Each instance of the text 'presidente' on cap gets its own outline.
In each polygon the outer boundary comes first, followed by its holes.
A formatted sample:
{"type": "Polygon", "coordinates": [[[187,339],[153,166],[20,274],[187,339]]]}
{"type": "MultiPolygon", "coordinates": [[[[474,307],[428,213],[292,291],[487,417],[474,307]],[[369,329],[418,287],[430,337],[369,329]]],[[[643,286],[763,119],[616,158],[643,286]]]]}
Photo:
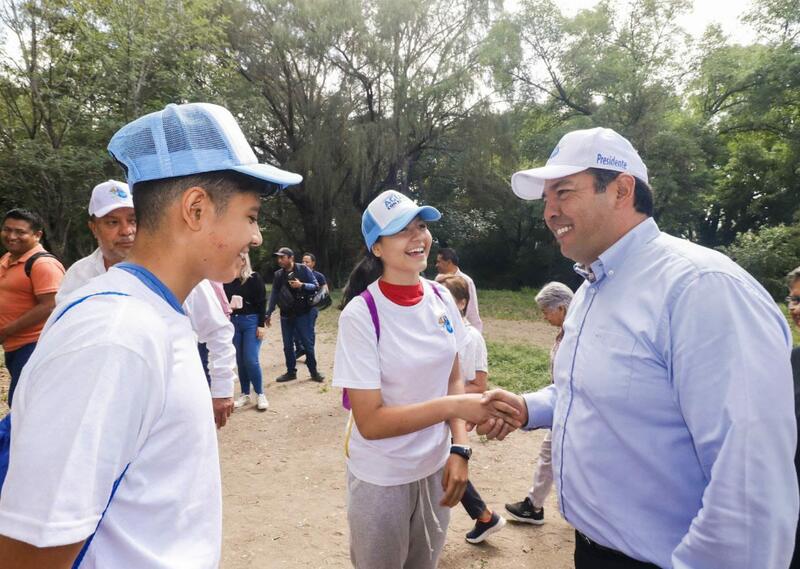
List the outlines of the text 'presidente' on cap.
{"type": "Polygon", "coordinates": [[[519,197],[528,200],[541,199],[546,181],[572,175],[590,168],[596,168],[628,173],[648,183],[647,168],[638,153],[629,141],[612,129],[597,127],[590,129],[576,130],[564,135],[552,152],[545,166],[516,172],[512,177],[511,183],[513,192],[519,197]]]}

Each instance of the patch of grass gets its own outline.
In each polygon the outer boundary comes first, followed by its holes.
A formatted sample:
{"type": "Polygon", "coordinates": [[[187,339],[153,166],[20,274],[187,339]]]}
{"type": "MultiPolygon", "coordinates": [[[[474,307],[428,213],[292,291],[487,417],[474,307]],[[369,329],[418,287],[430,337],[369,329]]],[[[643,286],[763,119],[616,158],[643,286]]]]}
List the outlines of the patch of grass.
{"type": "Polygon", "coordinates": [[[489,365],[489,379],[492,384],[516,393],[523,393],[537,390],[550,384],[551,380],[550,375],[549,352],[538,347],[522,344],[515,344],[496,342],[487,342],[489,365]]]}
{"type": "Polygon", "coordinates": [[[481,316],[509,320],[542,321],[542,315],[534,299],[539,289],[524,288],[518,291],[502,290],[478,290],[478,297],[481,316]]]}

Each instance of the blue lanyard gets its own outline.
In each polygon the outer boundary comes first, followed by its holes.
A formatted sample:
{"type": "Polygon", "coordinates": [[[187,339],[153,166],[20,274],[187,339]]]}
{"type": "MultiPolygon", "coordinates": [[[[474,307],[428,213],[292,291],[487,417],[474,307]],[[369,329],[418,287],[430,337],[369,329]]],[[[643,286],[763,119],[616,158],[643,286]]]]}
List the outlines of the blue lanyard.
{"type": "Polygon", "coordinates": [[[180,303],[174,293],[169,289],[151,272],[142,266],[127,262],[122,262],[113,266],[131,274],[137,278],[152,291],[163,299],[175,310],[181,315],[185,314],[180,303]]]}

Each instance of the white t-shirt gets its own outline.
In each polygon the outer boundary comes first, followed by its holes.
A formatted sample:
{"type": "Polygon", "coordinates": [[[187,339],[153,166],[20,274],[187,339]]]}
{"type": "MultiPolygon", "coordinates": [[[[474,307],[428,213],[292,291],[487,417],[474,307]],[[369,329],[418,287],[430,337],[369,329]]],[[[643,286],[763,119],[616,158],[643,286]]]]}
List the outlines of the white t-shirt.
{"type": "MultiPolygon", "coordinates": [[[[382,293],[376,281],[369,286],[377,307],[380,323],[380,339],[379,343],[365,300],[358,296],[349,303],[340,316],[334,367],[333,386],[360,389],[380,389],[384,404],[388,406],[398,406],[426,401],[447,395],[450,374],[455,357],[465,338],[464,328],[456,305],[447,289],[429,281],[424,282],[424,298],[414,306],[404,307],[391,302],[382,293]],[[444,301],[433,292],[431,286],[437,286],[444,301]]],[[[348,467],[356,478],[380,486],[400,485],[425,478],[443,467],[449,455],[449,427],[445,421],[413,433],[377,440],[366,440],[354,424],[350,435],[348,467]]]]}
{"type": "Polygon", "coordinates": [[[488,355],[485,341],[481,333],[473,326],[468,321],[464,320],[466,332],[466,340],[461,350],[459,350],[459,360],[462,377],[466,383],[474,380],[478,371],[488,372],[488,355]]]}
{"type": "Polygon", "coordinates": [[[111,495],[112,486],[129,464],[81,565],[81,569],[116,567],[144,569],[211,569],[219,565],[221,534],[221,492],[219,462],[211,401],[189,320],[136,277],[115,267],[65,299],[49,319],[34,353],[22,373],[13,406],[11,460],[0,500],[0,534],[41,547],[82,542],[94,532],[111,495]],[[61,312],[71,301],[99,291],[120,291],[131,296],[95,296],[75,305],[57,320],[61,312]]]}
{"type": "MultiPolygon", "coordinates": [[[[206,343],[209,353],[209,369],[212,397],[219,398],[233,397],[234,391],[236,359],[235,349],[232,342],[234,333],[233,325],[225,314],[210,283],[204,279],[189,293],[182,307],[190,320],[199,342],[206,343]]],[[[66,272],[56,295],[56,303],[60,305],[72,292],[85,285],[92,279],[107,272],[104,262],[101,249],[97,248],[92,254],[73,263],[66,272]]]]}

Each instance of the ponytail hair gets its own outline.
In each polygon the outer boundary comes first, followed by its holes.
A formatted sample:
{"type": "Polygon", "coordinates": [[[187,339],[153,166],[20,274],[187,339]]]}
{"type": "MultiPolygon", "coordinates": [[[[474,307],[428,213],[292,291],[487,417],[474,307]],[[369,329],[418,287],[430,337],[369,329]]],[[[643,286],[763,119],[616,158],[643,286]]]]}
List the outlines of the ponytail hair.
{"type": "Polygon", "coordinates": [[[383,262],[369,250],[355,266],[350,274],[346,285],[343,292],[342,300],[339,306],[340,310],[344,308],[351,300],[362,293],[368,286],[382,275],[384,269],[383,262]]]}

